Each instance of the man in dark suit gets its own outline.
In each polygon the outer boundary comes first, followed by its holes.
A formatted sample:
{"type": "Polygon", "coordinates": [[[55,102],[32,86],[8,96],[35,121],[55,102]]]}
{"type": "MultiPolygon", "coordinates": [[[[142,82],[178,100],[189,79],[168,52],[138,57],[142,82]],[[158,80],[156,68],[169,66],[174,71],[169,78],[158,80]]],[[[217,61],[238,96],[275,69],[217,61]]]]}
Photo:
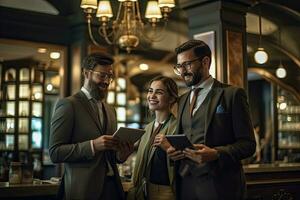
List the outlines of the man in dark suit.
{"type": "Polygon", "coordinates": [[[125,161],[133,150],[133,145],[121,143],[111,135],[116,131],[117,124],[115,110],[104,101],[107,95],[109,85],[112,81],[114,77],[112,65],[114,60],[109,55],[97,53],[87,56],[83,63],[84,84],[80,91],[74,95],[58,101],[51,123],[51,127],[50,146],[49,150],[51,159],[54,163],[64,163],[64,175],[63,180],[64,190],[63,195],[65,199],[114,200],[124,199],[124,194],[117,168],[116,163],[125,161]]]}
{"type": "Polygon", "coordinates": [[[211,51],[207,44],[199,40],[190,40],[176,48],[177,60],[177,65],[173,68],[183,79],[187,86],[191,88],[190,91],[182,95],[179,102],[178,115],[178,122],[176,134],[185,134],[194,145],[194,149],[186,149],[183,151],[178,151],[173,148],[168,148],[168,156],[175,161],[176,170],[177,194],[178,199],[201,200],[242,200],[245,196],[245,180],[241,160],[250,156],[255,152],[255,142],[246,95],[243,89],[221,83],[210,76],[209,71],[211,60],[211,51]]]}

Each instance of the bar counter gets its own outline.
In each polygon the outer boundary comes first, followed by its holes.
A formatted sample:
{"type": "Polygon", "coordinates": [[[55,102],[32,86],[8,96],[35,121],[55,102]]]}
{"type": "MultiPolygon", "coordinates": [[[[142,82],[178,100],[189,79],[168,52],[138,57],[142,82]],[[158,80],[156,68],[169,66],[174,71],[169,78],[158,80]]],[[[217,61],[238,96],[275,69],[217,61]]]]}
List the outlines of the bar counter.
{"type": "Polygon", "coordinates": [[[27,184],[10,184],[7,182],[0,182],[0,199],[20,199],[25,200],[46,199],[54,199],[58,190],[59,185],[57,184],[59,183],[49,183],[40,181],[39,183],[27,184]]]}
{"type": "Polygon", "coordinates": [[[277,164],[255,164],[245,165],[244,168],[246,179],[248,196],[249,200],[259,200],[280,199],[279,197],[286,199],[300,199],[300,163],[279,163],[277,164]]]}
{"type": "MultiPolygon", "coordinates": [[[[300,199],[300,163],[283,163],[279,164],[257,164],[245,165],[244,168],[247,183],[248,197],[249,200],[263,200],[276,199],[276,196],[282,196],[291,197],[296,200],[296,199],[300,199]]],[[[43,199],[54,199],[57,192],[59,186],[57,183],[53,183],[45,181],[40,181],[39,183],[31,184],[18,184],[12,185],[7,182],[0,182],[0,199],[22,199],[26,200],[43,199]]],[[[132,183],[124,181],[122,184],[125,192],[126,192],[132,187],[132,183]]]]}

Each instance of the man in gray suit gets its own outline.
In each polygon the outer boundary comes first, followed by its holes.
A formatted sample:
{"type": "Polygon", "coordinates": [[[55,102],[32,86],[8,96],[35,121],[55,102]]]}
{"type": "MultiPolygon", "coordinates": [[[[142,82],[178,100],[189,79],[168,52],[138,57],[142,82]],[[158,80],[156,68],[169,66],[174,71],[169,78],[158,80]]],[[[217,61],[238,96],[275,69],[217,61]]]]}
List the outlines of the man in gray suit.
{"type": "Polygon", "coordinates": [[[86,57],[83,63],[84,84],[80,91],[74,95],[58,101],[51,123],[50,147],[49,149],[51,160],[55,163],[64,163],[64,175],[63,180],[64,190],[63,195],[65,199],[100,200],[115,200],[124,199],[124,194],[117,168],[116,163],[125,161],[133,150],[133,145],[120,142],[111,136],[117,128],[115,109],[104,102],[107,95],[109,85],[112,81],[114,77],[112,68],[113,60],[109,55],[101,53],[95,53],[86,57]]]}
{"type": "Polygon", "coordinates": [[[185,134],[194,145],[194,149],[187,148],[183,151],[179,151],[172,148],[168,148],[168,156],[175,161],[176,171],[176,175],[177,195],[178,199],[201,200],[240,200],[245,198],[245,180],[241,160],[250,156],[255,152],[255,142],[246,95],[243,89],[221,83],[210,76],[209,71],[211,60],[211,51],[207,44],[199,40],[190,40],[176,48],[177,60],[177,64],[174,69],[191,89],[180,97],[178,112],[178,122],[176,134],[185,134]]]}

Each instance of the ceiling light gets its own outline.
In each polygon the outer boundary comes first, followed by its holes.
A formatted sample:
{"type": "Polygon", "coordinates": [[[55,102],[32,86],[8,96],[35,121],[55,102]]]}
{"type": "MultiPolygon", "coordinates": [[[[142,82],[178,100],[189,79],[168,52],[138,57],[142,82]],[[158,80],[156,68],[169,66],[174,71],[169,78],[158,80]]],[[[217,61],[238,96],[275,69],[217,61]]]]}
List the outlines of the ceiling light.
{"type": "Polygon", "coordinates": [[[255,62],[259,64],[263,64],[267,62],[268,58],[268,55],[264,49],[265,48],[257,48],[259,49],[255,52],[254,56],[255,62]]]}
{"type": "Polygon", "coordinates": [[[60,53],[58,52],[51,52],[50,54],[50,58],[55,59],[59,59],[60,57],[60,53]]]}
{"type": "Polygon", "coordinates": [[[47,51],[47,49],[45,48],[38,48],[37,52],[38,50],[38,53],[46,53],[47,51]]]}
{"type": "Polygon", "coordinates": [[[139,65],[140,70],[141,70],[145,71],[149,69],[149,65],[144,63],[143,63],[139,65]]]}
{"type": "Polygon", "coordinates": [[[284,67],[282,66],[280,67],[278,67],[276,71],[276,76],[279,78],[285,78],[287,74],[287,73],[284,67]]]}
{"type": "Polygon", "coordinates": [[[261,25],[262,27],[261,14],[261,7],[259,10],[259,46],[257,50],[254,55],[255,62],[259,64],[263,64],[267,62],[268,60],[268,55],[264,49],[264,48],[261,47],[262,33],[262,29],[261,25]]]}
{"type": "MultiPolygon", "coordinates": [[[[286,70],[282,64],[282,60],[280,56],[280,62],[279,66],[276,71],[276,76],[279,78],[285,78],[287,74],[286,70]]],[[[279,33],[278,37],[279,41],[279,45],[280,47],[282,46],[281,41],[281,30],[279,27],[279,32],[277,33],[279,33]]]]}

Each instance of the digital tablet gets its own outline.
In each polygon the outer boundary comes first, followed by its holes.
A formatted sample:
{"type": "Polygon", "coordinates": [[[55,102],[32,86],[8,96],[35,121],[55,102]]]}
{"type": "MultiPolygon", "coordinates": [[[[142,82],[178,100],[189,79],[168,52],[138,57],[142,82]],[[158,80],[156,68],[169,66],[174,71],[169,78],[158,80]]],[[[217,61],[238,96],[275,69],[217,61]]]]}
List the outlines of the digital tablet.
{"type": "Polygon", "coordinates": [[[126,142],[134,143],[140,139],[145,132],[145,130],[139,129],[130,128],[124,127],[120,127],[113,135],[113,137],[116,137],[121,140],[119,141],[126,142]]]}
{"type": "Polygon", "coordinates": [[[170,144],[177,150],[184,150],[185,148],[189,148],[194,149],[193,145],[187,137],[186,135],[166,135],[166,137],[170,144]]]}

